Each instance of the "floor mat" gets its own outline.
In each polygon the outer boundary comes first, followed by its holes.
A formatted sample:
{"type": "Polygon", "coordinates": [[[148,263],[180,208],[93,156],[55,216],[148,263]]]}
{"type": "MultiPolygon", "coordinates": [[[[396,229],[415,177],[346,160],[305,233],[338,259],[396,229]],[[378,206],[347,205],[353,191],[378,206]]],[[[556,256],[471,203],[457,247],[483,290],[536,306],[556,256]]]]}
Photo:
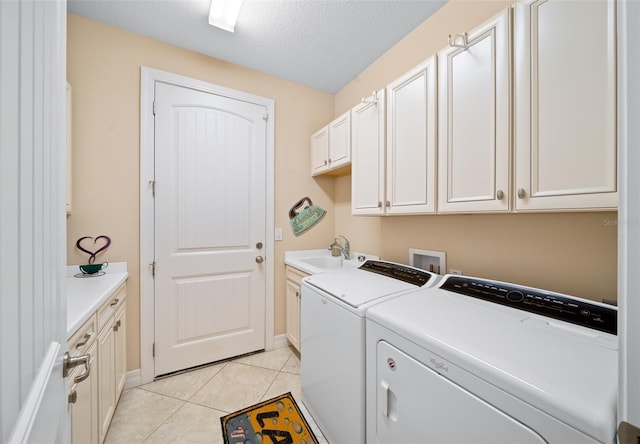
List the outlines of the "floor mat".
{"type": "Polygon", "coordinates": [[[317,440],[290,392],[285,394],[243,409],[220,418],[222,425],[222,431],[225,444],[234,444],[239,443],[248,444],[252,443],[261,444],[318,444],[317,440]]]}

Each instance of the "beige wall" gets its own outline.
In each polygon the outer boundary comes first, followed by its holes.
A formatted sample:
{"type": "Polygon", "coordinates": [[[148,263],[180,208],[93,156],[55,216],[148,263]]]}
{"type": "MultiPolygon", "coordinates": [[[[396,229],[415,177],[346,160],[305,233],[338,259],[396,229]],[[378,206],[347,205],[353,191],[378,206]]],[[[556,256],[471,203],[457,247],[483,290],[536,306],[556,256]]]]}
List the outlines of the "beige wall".
{"type": "Polygon", "coordinates": [[[511,2],[499,1],[492,2],[452,0],[337,94],[332,95],[217,60],[73,15],[68,15],[68,78],[73,88],[73,186],[74,212],[68,219],[68,264],[82,263],[87,259],[75,249],[75,241],[82,236],[110,235],[114,243],[101,259],[109,261],[127,261],[131,277],[128,283],[128,369],[139,368],[139,280],[139,78],[141,65],[183,75],[274,99],[276,104],[276,152],[275,225],[283,228],[284,241],[275,243],[275,334],[285,333],[284,304],[285,282],[283,260],[284,250],[320,248],[328,244],[338,232],[350,238],[354,250],[381,255],[385,259],[407,263],[409,247],[447,251],[447,265],[468,274],[522,283],[595,299],[616,298],[616,238],[615,213],[527,214],[382,217],[355,217],[350,214],[351,176],[311,178],[309,174],[309,135],[329,121],[356,104],[373,90],[382,87],[446,45],[447,34],[464,32],[506,7],[511,2]],[[329,213],[318,226],[298,238],[292,235],[288,222],[288,208],[304,195],[308,195],[329,213]]]}
{"type": "Polygon", "coordinates": [[[284,241],[275,243],[275,334],[283,334],[285,329],[284,307],[285,279],[283,260],[285,250],[307,249],[327,245],[334,237],[333,178],[310,178],[309,136],[313,132],[332,119],[334,106],[333,96],[307,87],[240,67],[70,14],[68,18],[68,78],[73,90],[73,214],[68,217],[68,264],[85,263],[87,258],[75,248],[76,239],[83,236],[110,235],[113,245],[99,258],[108,262],[127,261],[130,277],[127,286],[128,333],[127,346],[128,370],[140,367],[140,298],[139,287],[141,270],[139,264],[139,131],[140,69],[141,65],[202,80],[275,100],[275,227],[283,227],[284,241]],[[305,194],[316,204],[329,210],[323,221],[311,230],[296,239],[289,228],[288,209],[305,194]]]}
{"type": "MultiPolygon", "coordinates": [[[[335,179],[336,231],[348,236],[355,250],[380,254],[383,259],[408,263],[408,249],[413,248],[446,251],[448,268],[460,269],[467,274],[521,283],[598,300],[605,298],[616,299],[617,236],[616,213],[595,213],[417,216],[395,217],[353,217],[350,210],[351,176],[335,179]]],[[[381,88],[447,45],[447,36],[469,30],[508,6],[510,1],[473,1],[453,0],[446,4],[430,19],[425,22],[378,60],[335,96],[335,117],[353,106],[372,91],[381,88]]]]}

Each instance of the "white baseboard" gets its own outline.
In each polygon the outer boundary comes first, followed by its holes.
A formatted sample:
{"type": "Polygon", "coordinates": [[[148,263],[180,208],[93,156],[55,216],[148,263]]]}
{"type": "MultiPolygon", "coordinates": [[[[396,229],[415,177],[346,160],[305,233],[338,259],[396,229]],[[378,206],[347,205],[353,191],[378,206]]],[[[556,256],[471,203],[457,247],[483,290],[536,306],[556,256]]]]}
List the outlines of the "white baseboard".
{"type": "Polygon", "coordinates": [[[282,334],[280,335],[274,336],[274,349],[283,348],[290,346],[286,337],[286,334],[282,334]]]}
{"type": "Polygon", "coordinates": [[[142,384],[141,383],[141,374],[140,369],[133,369],[135,370],[128,371],[126,375],[125,385],[124,388],[125,390],[131,388],[137,387],[142,384]]]}
{"type": "MultiPolygon", "coordinates": [[[[141,373],[140,369],[135,369],[127,372],[126,377],[124,389],[127,389],[137,387],[141,384],[141,373]]],[[[273,349],[284,348],[289,346],[289,344],[285,333],[280,335],[274,336],[273,349]]]]}

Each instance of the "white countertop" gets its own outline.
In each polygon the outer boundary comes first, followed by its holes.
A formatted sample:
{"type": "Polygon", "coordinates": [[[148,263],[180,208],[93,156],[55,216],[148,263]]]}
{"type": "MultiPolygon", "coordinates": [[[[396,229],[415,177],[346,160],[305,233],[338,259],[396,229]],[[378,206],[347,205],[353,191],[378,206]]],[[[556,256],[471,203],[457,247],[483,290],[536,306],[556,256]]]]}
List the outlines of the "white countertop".
{"type": "Polygon", "coordinates": [[[128,277],[127,266],[127,262],[118,262],[114,263],[109,263],[108,267],[104,269],[105,273],[104,275],[92,277],[73,277],[80,272],[78,265],[68,266],[66,287],[67,295],[67,339],[71,337],[82,325],[114,292],[128,277]]]}
{"type": "Polygon", "coordinates": [[[285,264],[312,275],[322,272],[329,271],[334,271],[341,268],[353,268],[358,266],[367,259],[379,259],[379,257],[377,256],[355,252],[351,252],[349,260],[343,260],[350,263],[345,267],[345,266],[337,268],[325,268],[317,267],[305,262],[304,259],[323,257],[332,258],[331,251],[328,249],[316,249],[314,250],[307,250],[285,251],[285,264]],[[365,258],[360,261],[359,258],[365,258]]]}

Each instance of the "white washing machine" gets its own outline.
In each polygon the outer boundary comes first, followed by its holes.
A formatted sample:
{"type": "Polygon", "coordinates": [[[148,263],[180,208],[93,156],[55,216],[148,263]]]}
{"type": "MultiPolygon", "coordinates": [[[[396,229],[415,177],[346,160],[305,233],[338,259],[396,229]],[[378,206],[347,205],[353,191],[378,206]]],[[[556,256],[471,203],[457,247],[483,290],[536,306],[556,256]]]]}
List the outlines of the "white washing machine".
{"type": "Polygon", "coordinates": [[[302,400],[327,439],[332,444],[356,444],[365,442],[365,312],[373,305],[408,292],[434,285],[439,279],[438,275],[412,267],[383,261],[369,260],[357,268],[317,274],[304,279],[301,288],[301,378],[302,400]]]}
{"type": "Polygon", "coordinates": [[[417,291],[372,307],[367,313],[366,329],[367,365],[367,443],[381,443],[612,443],[616,442],[616,415],[618,367],[617,309],[612,306],[523,286],[469,277],[446,275],[437,287],[417,291]]]}

